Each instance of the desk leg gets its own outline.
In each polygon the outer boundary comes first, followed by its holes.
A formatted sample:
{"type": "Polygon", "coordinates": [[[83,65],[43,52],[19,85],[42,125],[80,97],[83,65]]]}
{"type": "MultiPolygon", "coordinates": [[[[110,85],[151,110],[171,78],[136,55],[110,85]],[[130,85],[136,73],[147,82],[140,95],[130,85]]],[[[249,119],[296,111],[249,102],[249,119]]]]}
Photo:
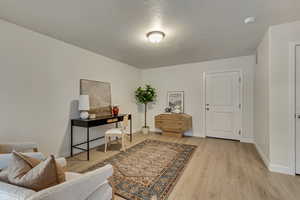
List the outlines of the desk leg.
{"type": "Polygon", "coordinates": [[[132,117],[130,120],[130,142],[132,142],[132,117]]]}
{"type": "Polygon", "coordinates": [[[89,142],[90,142],[89,132],[89,128],[87,128],[87,159],[89,162],[90,158],[90,152],[89,149],[90,151],[90,146],[89,142]]]}
{"type": "Polygon", "coordinates": [[[71,123],[71,149],[70,154],[71,152],[71,157],[73,157],[73,126],[71,123]]]}

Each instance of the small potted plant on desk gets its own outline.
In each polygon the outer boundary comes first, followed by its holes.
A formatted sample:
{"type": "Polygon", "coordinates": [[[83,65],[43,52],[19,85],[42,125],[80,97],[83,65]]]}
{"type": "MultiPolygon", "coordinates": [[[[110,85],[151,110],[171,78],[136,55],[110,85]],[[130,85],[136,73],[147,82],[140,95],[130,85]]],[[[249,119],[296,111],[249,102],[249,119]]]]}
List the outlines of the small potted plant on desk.
{"type": "Polygon", "coordinates": [[[147,126],[147,108],[148,104],[154,101],[157,95],[156,94],[156,89],[150,86],[151,85],[147,85],[143,88],[144,87],[138,87],[135,92],[135,97],[138,103],[143,104],[144,104],[145,112],[145,120],[143,128],[142,126],[142,131],[144,134],[148,134],[149,132],[149,126],[147,126]]]}

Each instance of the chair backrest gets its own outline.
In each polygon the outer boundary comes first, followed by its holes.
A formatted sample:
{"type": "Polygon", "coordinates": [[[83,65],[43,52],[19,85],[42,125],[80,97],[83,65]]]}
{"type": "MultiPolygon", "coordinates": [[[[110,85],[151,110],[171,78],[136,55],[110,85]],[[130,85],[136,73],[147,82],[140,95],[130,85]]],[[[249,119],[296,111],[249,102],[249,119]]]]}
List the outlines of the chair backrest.
{"type": "Polygon", "coordinates": [[[122,124],[122,128],[125,130],[128,126],[128,120],[129,122],[128,117],[128,115],[125,115],[123,118],[122,124]]]}

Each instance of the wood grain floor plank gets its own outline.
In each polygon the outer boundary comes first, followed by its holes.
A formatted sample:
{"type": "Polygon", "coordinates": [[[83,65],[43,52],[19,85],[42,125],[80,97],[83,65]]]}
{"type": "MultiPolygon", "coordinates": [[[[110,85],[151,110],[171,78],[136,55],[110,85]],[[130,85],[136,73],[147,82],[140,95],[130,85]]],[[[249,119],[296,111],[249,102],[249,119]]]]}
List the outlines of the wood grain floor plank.
{"type": "MultiPolygon", "coordinates": [[[[247,144],[234,141],[206,138],[196,138],[192,137],[176,138],[154,134],[147,135],[139,134],[135,134],[134,139],[131,144],[127,138],[127,147],[134,145],[148,138],[169,142],[173,142],[196,145],[198,147],[182,175],[175,186],[168,199],[171,200],[300,200],[300,177],[291,176],[269,172],[263,163],[253,144],[247,144]]],[[[84,161],[86,154],[79,154],[72,158],[68,158],[68,170],[76,172],[80,171],[118,153],[120,146],[116,144],[111,146],[107,153],[103,153],[103,147],[98,148],[91,150],[91,162],[84,161]]],[[[117,196],[115,200],[124,200],[117,196]]]]}

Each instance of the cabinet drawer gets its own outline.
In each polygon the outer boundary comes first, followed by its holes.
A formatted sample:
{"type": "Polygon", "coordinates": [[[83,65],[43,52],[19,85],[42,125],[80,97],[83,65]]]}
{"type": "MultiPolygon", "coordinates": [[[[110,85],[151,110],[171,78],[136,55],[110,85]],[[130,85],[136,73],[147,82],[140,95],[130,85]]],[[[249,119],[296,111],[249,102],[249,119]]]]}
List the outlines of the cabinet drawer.
{"type": "Polygon", "coordinates": [[[186,131],[192,128],[192,117],[185,114],[161,114],[157,116],[155,116],[155,127],[160,129],[164,132],[172,132],[181,133],[186,131]]]}
{"type": "Polygon", "coordinates": [[[156,120],[155,122],[155,126],[158,127],[160,127],[164,125],[164,121],[160,120],[156,120]]]}
{"type": "Polygon", "coordinates": [[[183,119],[182,115],[178,114],[163,114],[156,116],[155,119],[162,120],[181,120],[183,119]]]}
{"type": "Polygon", "coordinates": [[[183,129],[185,123],[180,121],[164,120],[157,120],[155,121],[155,125],[157,128],[161,128],[165,130],[182,130],[182,127],[183,129]]]}

